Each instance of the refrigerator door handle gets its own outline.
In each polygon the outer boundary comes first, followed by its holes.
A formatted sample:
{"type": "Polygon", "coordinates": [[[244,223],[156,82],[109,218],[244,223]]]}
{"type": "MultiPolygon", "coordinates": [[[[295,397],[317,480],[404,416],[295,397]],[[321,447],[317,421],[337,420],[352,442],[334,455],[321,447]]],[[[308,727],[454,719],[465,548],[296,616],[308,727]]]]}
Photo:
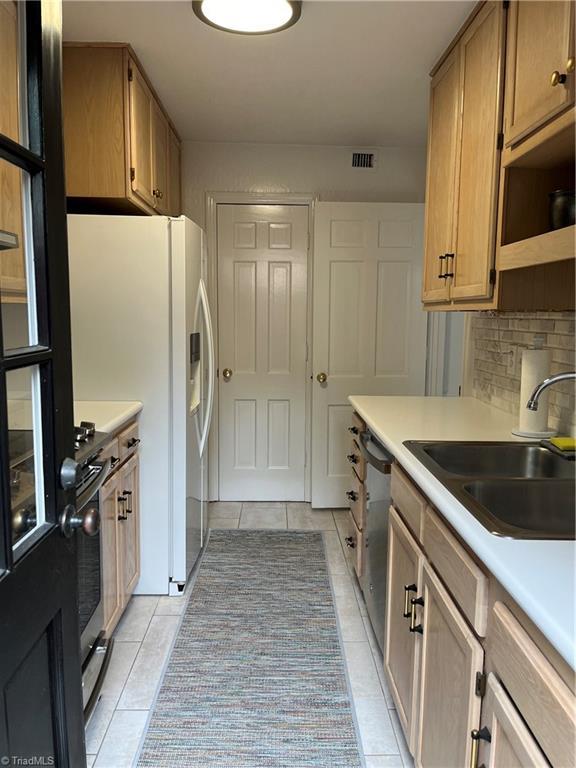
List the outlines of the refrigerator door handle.
{"type": "Polygon", "coordinates": [[[208,388],[206,410],[204,422],[200,438],[199,451],[202,457],[207,443],[212,416],[215,379],[215,364],[214,341],[210,310],[207,293],[204,281],[201,279],[199,285],[199,299],[202,309],[207,336],[208,358],[208,388]]]}

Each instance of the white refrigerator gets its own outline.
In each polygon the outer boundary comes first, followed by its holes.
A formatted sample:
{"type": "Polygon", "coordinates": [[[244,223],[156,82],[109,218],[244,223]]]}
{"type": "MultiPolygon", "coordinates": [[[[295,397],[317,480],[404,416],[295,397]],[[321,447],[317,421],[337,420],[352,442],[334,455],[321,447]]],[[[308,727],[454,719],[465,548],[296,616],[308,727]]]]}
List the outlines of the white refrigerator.
{"type": "Polygon", "coordinates": [[[206,268],[204,231],[187,218],[131,216],[69,215],[68,222],[74,393],[75,400],[139,400],[144,404],[140,417],[140,510],[141,576],[135,592],[142,594],[179,594],[205,542],[207,528],[208,470],[208,438],[212,411],[215,371],[212,325],[203,274],[206,268]]]}

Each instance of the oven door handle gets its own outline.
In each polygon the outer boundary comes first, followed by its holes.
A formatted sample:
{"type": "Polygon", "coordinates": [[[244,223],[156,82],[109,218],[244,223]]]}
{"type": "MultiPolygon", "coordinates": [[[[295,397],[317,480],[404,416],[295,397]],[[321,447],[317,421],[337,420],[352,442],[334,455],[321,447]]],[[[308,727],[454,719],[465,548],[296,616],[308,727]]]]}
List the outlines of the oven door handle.
{"type": "Polygon", "coordinates": [[[106,480],[110,472],[111,466],[111,458],[109,458],[104,461],[94,461],[91,466],[102,468],[97,476],[76,500],[76,508],[79,513],[82,510],[90,500],[99,490],[106,480]]]}
{"type": "Polygon", "coordinates": [[[389,474],[391,465],[394,463],[395,459],[380,443],[376,441],[368,430],[360,433],[360,441],[359,448],[365,460],[375,468],[382,473],[389,474]],[[369,443],[376,447],[379,455],[377,455],[368,448],[369,443]]]}

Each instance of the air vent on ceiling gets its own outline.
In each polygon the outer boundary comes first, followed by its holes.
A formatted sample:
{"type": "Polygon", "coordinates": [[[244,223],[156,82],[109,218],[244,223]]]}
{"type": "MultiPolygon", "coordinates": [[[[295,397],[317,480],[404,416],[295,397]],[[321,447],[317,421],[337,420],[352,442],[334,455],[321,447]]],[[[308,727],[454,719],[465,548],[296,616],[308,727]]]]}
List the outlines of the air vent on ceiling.
{"type": "Polygon", "coordinates": [[[352,167],[357,168],[375,168],[375,153],[357,152],[353,152],[352,157],[352,167]]]}

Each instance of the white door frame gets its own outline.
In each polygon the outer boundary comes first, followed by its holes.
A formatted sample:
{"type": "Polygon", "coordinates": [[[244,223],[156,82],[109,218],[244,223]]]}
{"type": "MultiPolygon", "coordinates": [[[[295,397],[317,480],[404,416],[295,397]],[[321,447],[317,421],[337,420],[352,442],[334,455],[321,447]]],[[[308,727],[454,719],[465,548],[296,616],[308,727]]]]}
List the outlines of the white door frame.
{"type": "MultiPolygon", "coordinates": [[[[206,192],[207,273],[208,291],[213,323],[215,352],[215,358],[219,361],[218,295],[217,207],[222,204],[249,205],[300,205],[308,207],[308,244],[307,285],[307,322],[306,343],[307,355],[306,366],[305,423],[305,450],[306,454],[305,475],[305,501],[311,501],[311,410],[312,348],[313,242],[314,209],[317,198],[310,194],[235,192],[206,192]]],[[[219,447],[218,443],[219,425],[219,410],[218,385],[214,393],[214,403],[212,425],[209,442],[209,500],[219,499],[219,447]]]]}

